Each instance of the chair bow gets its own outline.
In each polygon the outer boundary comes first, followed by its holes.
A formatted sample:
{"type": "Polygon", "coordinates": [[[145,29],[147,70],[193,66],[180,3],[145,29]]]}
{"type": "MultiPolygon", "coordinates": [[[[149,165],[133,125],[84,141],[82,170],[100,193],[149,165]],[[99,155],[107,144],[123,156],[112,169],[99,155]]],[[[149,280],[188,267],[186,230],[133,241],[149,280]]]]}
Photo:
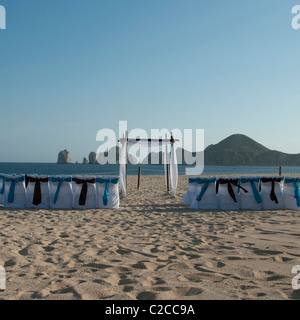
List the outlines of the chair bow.
{"type": "Polygon", "coordinates": [[[86,199],[88,187],[87,183],[95,184],[95,178],[87,179],[72,178],[72,182],[73,181],[77,184],[82,184],[81,192],[80,194],[79,201],[79,205],[80,205],[84,206],[86,202],[86,199]]]}
{"type": "Polygon", "coordinates": [[[111,179],[111,178],[106,179],[100,178],[96,178],[96,182],[99,183],[106,183],[103,198],[103,205],[106,206],[107,206],[108,200],[108,195],[109,185],[110,183],[117,184],[118,184],[119,180],[118,178],[111,179]]]}
{"type": "Polygon", "coordinates": [[[72,177],[50,177],[50,181],[54,183],[57,183],[58,181],[58,184],[54,197],[53,201],[55,205],[58,199],[58,196],[63,182],[72,182],[72,177]]]}
{"type": "Polygon", "coordinates": [[[260,178],[253,178],[249,177],[251,178],[242,178],[240,179],[240,183],[246,183],[250,182],[253,194],[255,199],[258,204],[262,203],[262,200],[258,190],[256,186],[255,182],[260,182],[260,178]]]}
{"type": "Polygon", "coordinates": [[[194,183],[198,181],[200,179],[198,178],[189,178],[189,183],[194,183]]]}
{"type": "Polygon", "coordinates": [[[275,192],[275,182],[281,182],[282,180],[282,178],[273,178],[269,177],[271,178],[261,178],[261,182],[264,183],[271,182],[272,186],[271,185],[270,199],[276,203],[277,204],[278,204],[278,200],[276,195],[275,192]]]}
{"type": "Polygon", "coordinates": [[[235,203],[237,203],[237,200],[233,190],[232,185],[233,185],[241,189],[246,193],[248,193],[248,191],[244,188],[237,183],[239,183],[239,179],[225,179],[221,178],[217,180],[216,187],[216,193],[218,193],[219,188],[219,184],[227,184],[227,187],[229,195],[231,196],[235,203]]]}
{"type": "Polygon", "coordinates": [[[285,178],[285,182],[283,183],[294,183],[294,198],[296,199],[297,205],[299,208],[300,206],[300,196],[299,185],[300,179],[298,178],[285,178]]]}
{"type": "Polygon", "coordinates": [[[10,203],[14,203],[15,185],[20,182],[25,182],[25,176],[23,176],[21,177],[16,178],[10,177],[4,177],[4,182],[11,182],[10,188],[8,194],[7,202],[10,203]]]}
{"type": "Polygon", "coordinates": [[[197,178],[196,181],[196,183],[201,184],[205,184],[202,187],[200,192],[197,198],[196,199],[197,201],[201,201],[201,200],[203,196],[207,190],[209,186],[210,183],[214,183],[216,182],[216,178],[197,178]]]}
{"type": "Polygon", "coordinates": [[[39,183],[45,183],[49,181],[49,179],[48,177],[44,178],[35,177],[25,176],[25,184],[27,188],[28,183],[32,182],[35,183],[33,197],[32,205],[38,205],[41,203],[42,199],[41,188],[41,184],[39,183]]]}

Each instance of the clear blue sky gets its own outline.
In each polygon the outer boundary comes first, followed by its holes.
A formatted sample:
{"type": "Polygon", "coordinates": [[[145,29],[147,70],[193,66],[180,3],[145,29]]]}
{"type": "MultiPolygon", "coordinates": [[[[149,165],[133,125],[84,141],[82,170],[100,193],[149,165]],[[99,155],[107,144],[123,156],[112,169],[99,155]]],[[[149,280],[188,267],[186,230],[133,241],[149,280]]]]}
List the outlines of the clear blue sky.
{"type": "Polygon", "coordinates": [[[102,128],[111,128],[117,131],[119,120],[128,120],[128,129],[142,128],[150,133],[151,128],[205,129],[205,146],[216,143],[234,133],[245,134],[269,148],[290,153],[300,153],[300,98],[299,83],[300,31],[291,28],[292,7],[300,2],[296,0],[138,0],[0,0],[0,5],[5,6],[7,15],[7,30],[0,30],[0,108],[1,114],[0,137],[0,161],[37,162],[56,162],[58,151],[68,148],[74,161],[80,161],[92,151],[96,151],[100,144],[96,139],[96,132],[102,128]]]}

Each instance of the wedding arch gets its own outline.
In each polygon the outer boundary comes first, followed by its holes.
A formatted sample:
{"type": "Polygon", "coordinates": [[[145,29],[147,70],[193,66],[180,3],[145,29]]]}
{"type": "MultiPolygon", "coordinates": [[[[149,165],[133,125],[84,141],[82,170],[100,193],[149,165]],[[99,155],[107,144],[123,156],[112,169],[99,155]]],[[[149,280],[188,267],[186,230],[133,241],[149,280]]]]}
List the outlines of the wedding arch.
{"type": "Polygon", "coordinates": [[[163,153],[163,159],[165,180],[169,188],[169,182],[170,180],[171,191],[174,197],[176,193],[177,184],[178,180],[178,168],[177,163],[176,148],[175,144],[178,140],[173,138],[172,132],[171,134],[171,138],[167,139],[167,134],[165,139],[143,139],[137,138],[133,139],[128,137],[128,130],[122,138],[118,139],[121,144],[121,149],[119,157],[120,172],[120,189],[122,194],[126,197],[127,189],[127,166],[128,150],[128,146],[143,147],[149,147],[147,148],[165,146],[165,150],[163,153]],[[170,144],[170,158],[169,160],[167,148],[170,144]]]}

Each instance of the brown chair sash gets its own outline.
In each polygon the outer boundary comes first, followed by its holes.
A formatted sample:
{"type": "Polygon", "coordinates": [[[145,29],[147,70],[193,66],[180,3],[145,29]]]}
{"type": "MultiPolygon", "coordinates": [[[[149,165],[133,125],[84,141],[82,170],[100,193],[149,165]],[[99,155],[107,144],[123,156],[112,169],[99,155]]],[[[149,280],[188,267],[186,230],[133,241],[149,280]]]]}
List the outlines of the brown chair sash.
{"type": "Polygon", "coordinates": [[[275,182],[280,182],[283,180],[280,178],[261,178],[261,182],[264,183],[270,182],[272,183],[270,195],[270,198],[273,202],[274,200],[276,204],[278,204],[278,200],[276,195],[275,192],[275,182]]]}
{"type": "Polygon", "coordinates": [[[32,200],[33,205],[38,205],[40,204],[42,200],[41,187],[40,183],[43,182],[48,182],[49,180],[49,178],[37,178],[33,177],[25,176],[25,182],[26,188],[29,182],[35,182],[35,184],[33,196],[33,202],[32,200]]]}
{"type": "Polygon", "coordinates": [[[82,184],[81,193],[80,192],[79,203],[80,205],[84,206],[86,202],[86,199],[88,187],[87,183],[95,183],[95,178],[89,179],[85,179],[73,178],[72,181],[73,181],[77,184],[82,184]]]}
{"type": "Polygon", "coordinates": [[[216,193],[218,193],[219,189],[219,184],[227,184],[227,187],[229,195],[230,195],[236,204],[237,200],[233,190],[232,185],[233,185],[240,188],[246,193],[248,193],[248,191],[244,188],[238,184],[239,180],[240,179],[226,179],[220,178],[222,179],[218,179],[216,183],[216,193]]]}

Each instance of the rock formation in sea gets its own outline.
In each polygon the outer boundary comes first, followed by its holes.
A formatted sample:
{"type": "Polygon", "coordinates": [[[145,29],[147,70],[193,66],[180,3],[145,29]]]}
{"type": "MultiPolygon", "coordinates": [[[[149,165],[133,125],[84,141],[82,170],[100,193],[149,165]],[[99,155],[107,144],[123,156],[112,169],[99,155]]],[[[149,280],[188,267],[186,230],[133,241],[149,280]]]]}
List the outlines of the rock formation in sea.
{"type": "Polygon", "coordinates": [[[89,164],[98,164],[97,158],[97,154],[95,152],[91,152],[89,155],[89,164]]]}
{"type": "Polygon", "coordinates": [[[66,149],[61,151],[60,151],[58,155],[57,165],[58,164],[72,164],[73,162],[72,163],[72,158],[70,152],[66,149]]]}
{"type": "Polygon", "coordinates": [[[89,162],[84,156],[83,160],[83,164],[89,164],[89,162]]]}

